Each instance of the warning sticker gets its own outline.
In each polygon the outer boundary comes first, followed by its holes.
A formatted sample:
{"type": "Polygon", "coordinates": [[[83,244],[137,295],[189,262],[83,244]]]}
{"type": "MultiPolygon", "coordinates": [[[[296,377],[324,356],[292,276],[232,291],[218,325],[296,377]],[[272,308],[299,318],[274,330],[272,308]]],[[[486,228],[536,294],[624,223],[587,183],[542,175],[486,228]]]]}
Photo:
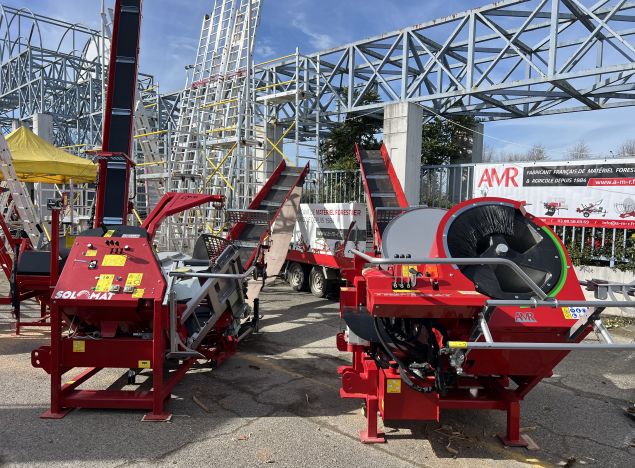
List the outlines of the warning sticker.
{"type": "Polygon", "coordinates": [[[85,352],[85,341],[81,340],[73,340],[72,344],[73,352],[85,352]]]}
{"type": "Polygon", "coordinates": [[[143,273],[129,273],[126,280],[125,287],[135,287],[140,286],[142,281],[143,275],[143,273]]]}
{"type": "Polygon", "coordinates": [[[112,237],[115,232],[115,230],[109,230],[101,237],[112,237]]]}
{"type": "Polygon", "coordinates": [[[418,269],[416,265],[402,265],[402,276],[405,277],[409,277],[413,273],[409,270],[412,269],[416,272],[414,274],[416,274],[418,273],[418,269]]]}
{"type": "Polygon", "coordinates": [[[139,360],[138,363],[138,368],[147,369],[151,367],[151,361],[149,360],[139,360]]]}
{"type": "Polygon", "coordinates": [[[85,256],[90,257],[95,257],[97,254],[97,250],[88,250],[85,252],[85,256]]]}
{"type": "Polygon", "coordinates": [[[145,290],[142,288],[136,288],[134,292],[131,297],[134,298],[142,298],[145,290]]]}
{"type": "Polygon", "coordinates": [[[587,315],[587,307],[562,307],[563,315],[565,319],[570,319],[577,320],[587,315]]]}
{"type": "Polygon", "coordinates": [[[386,389],[387,393],[401,393],[401,379],[387,379],[387,387],[386,389]]]}
{"type": "Polygon", "coordinates": [[[110,255],[105,255],[102,262],[102,266],[106,266],[121,267],[125,266],[126,261],[127,257],[124,255],[112,255],[108,254],[110,255]]]}
{"type": "Polygon", "coordinates": [[[115,275],[111,274],[101,274],[95,287],[95,292],[109,292],[111,287],[114,280],[115,275]]]}
{"type": "Polygon", "coordinates": [[[476,291],[462,290],[457,290],[456,292],[462,295],[472,295],[481,296],[482,294],[476,291]]]}

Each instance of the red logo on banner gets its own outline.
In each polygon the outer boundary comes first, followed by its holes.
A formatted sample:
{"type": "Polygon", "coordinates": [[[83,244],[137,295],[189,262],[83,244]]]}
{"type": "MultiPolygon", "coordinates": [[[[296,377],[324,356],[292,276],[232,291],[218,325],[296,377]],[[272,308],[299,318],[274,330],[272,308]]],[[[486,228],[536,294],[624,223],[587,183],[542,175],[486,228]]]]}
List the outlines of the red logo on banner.
{"type": "Polygon", "coordinates": [[[518,169],[515,167],[509,167],[504,169],[500,175],[496,169],[497,168],[486,168],[478,183],[478,188],[482,187],[484,184],[491,188],[495,186],[500,187],[500,186],[509,187],[518,187],[518,183],[516,179],[518,175],[518,169]]]}

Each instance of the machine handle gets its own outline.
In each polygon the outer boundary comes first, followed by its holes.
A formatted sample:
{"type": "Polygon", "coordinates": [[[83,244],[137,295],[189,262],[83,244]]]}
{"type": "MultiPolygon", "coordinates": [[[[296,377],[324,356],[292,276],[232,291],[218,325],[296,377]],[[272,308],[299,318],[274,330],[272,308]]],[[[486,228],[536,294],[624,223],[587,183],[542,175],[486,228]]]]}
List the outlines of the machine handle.
{"type": "Polygon", "coordinates": [[[530,287],[535,294],[541,299],[546,299],[547,295],[520,267],[509,259],[501,258],[408,258],[392,259],[372,257],[362,252],[355,249],[351,249],[352,253],[361,258],[370,264],[377,265],[402,265],[439,264],[462,265],[503,265],[508,267],[521,278],[526,285],[530,287]]]}
{"type": "Polygon", "coordinates": [[[168,273],[170,277],[181,278],[208,278],[231,279],[244,279],[251,276],[256,267],[254,265],[241,274],[214,273],[196,272],[186,272],[172,271],[168,273]]]}

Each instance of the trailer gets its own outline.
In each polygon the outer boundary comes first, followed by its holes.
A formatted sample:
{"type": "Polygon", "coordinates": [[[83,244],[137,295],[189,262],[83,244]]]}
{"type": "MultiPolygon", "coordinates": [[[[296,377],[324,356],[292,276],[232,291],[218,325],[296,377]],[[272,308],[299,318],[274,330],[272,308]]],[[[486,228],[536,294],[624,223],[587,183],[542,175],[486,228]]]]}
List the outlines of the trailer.
{"type": "Polygon", "coordinates": [[[367,233],[366,205],[362,203],[328,203],[324,204],[301,204],[284,269],[284,277],[295,291],[309,291],[317,297],[324,297],[342,281],[340,273],[342,269],[352,268],[353,258],[351,249],[365,249],[367,233]]]}

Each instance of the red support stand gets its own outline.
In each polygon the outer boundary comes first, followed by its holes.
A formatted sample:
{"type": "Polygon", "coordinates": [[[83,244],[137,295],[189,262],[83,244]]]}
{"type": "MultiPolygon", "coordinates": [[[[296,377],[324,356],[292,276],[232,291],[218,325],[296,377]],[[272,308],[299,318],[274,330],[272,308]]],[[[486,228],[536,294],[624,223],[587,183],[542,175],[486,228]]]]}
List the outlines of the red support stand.
{"type": "Polygon", "coordinates": [[[505,446],[514,447],[526,447],[530,444],[520,432],[520,401],[509,401],[507,409],[507,433],[499,433],[498,436],[501,441],[505,446]]]}
{"type": "Polygon", "coordinates": [[[375,443],[385,443],[386,441],[384,433],[378,432],[377,423],[378,425],[378,399],[374,396],[367,396],[366,401],[366,408],[367,426],[366,430],[360,431],[360,438],[361,442],[366,444],[375,443]]]}

